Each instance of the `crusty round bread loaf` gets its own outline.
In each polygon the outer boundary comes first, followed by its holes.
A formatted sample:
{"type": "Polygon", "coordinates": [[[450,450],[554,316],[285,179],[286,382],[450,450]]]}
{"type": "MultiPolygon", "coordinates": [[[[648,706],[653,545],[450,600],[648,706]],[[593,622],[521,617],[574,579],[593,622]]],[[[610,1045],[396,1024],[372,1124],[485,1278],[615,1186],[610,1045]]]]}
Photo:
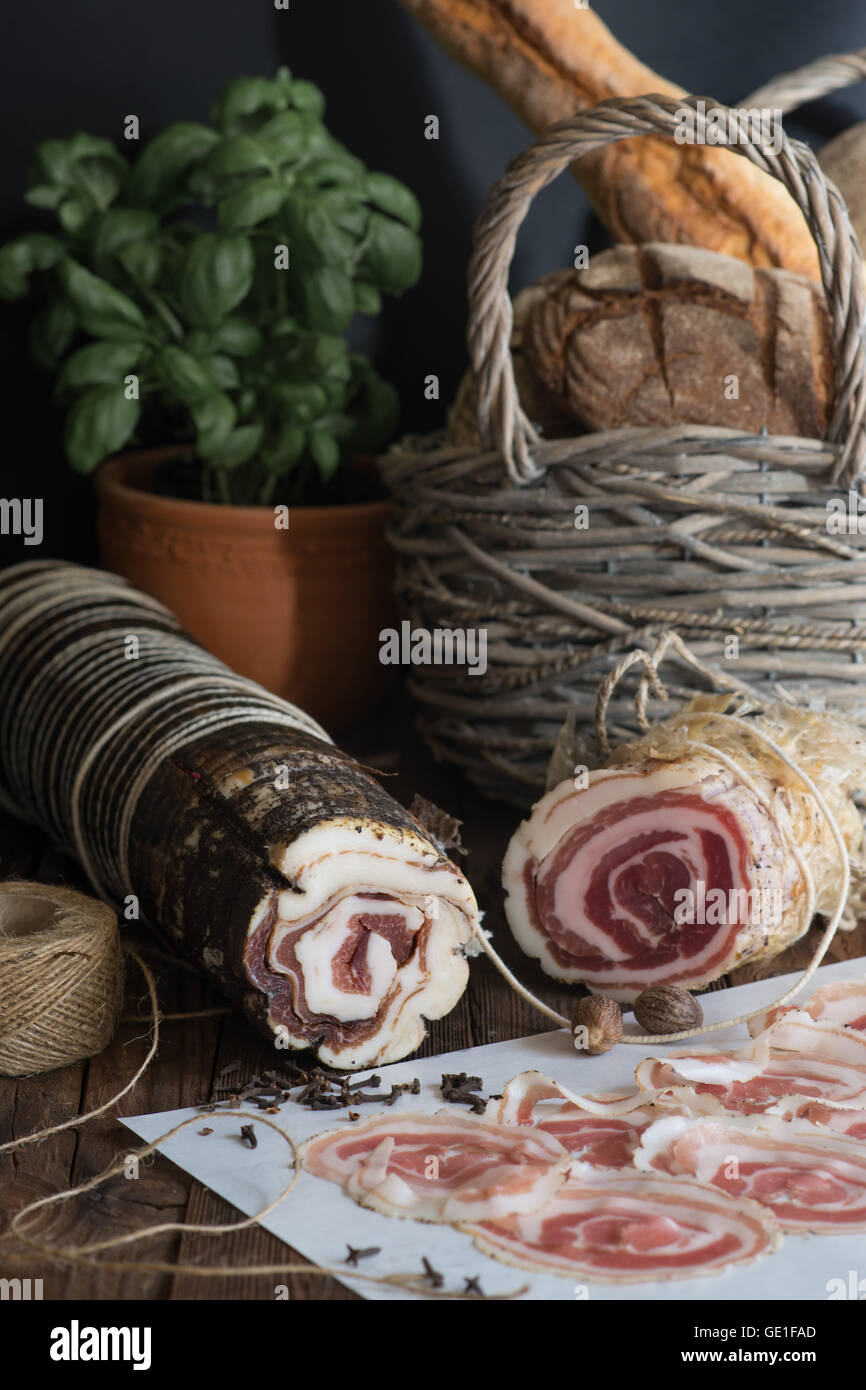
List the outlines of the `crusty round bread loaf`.
{"type": "Polygon", "coordinates": [[[724,426],[745,431],[823,438],[832,405],[833,379],[829,316],[819,288],[806,278],[776,269],[754,269],[739,259],[698,248],[654,243],[641,246],[621,246],[594,256],[589,267],[558,276],[532,304],[523,329],[523,353],[528,366],[563,411],[588,430],[690,423],[724,426]]]}

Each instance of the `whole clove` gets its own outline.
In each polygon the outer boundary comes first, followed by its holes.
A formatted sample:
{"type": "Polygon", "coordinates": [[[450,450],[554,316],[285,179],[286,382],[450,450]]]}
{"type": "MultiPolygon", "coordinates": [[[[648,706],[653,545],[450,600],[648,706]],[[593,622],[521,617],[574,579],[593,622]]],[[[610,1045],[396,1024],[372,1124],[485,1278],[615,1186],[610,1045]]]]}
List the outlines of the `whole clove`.
{"type": "Polygon", "coordinates": [[[360,1260],[368,1258],[381,1253],[381,1247],[354,1248],[347,1244],[347,1248],[348,1254],[346,1258],[345,1263],[352,1266],[357,1266],[360,1260]]]}
{"type": "Polygon", "coordinates": [[[444,1284],[444,1276],[432,1266],[427,1257],[422,1257],[422,1263],[424,1276],[432,1288],[437,1289],[441,1288],[444,1284]]]}
{"type": "Polygon", "coordinates": [[[480,1276],[476,1276],[471,1278],[464,1277],[464,1293],[474,1295],[481,1297],[485,1297],[480,1285],[480,1276]]]}
{"type": "Polygon", "coordinates": [[[450,1103],[467,1105],[471,1113],[478,1114],[485,1113],[487,1100],[477,1093],[483,1089],[482,1077],[470,1076],[465,1073],[458,1074],[442,1074],[441,1092],[444,1099],[450,1103]]]}
{"type": "Polygon", "coordinates": [[[257,1146],[257,1139],[254,1130],[254,1125],[251,1123],[241,1125],[241,1135],[242,1141],[246,1142],[250,1149],[255,1149],[257,1146]]]}

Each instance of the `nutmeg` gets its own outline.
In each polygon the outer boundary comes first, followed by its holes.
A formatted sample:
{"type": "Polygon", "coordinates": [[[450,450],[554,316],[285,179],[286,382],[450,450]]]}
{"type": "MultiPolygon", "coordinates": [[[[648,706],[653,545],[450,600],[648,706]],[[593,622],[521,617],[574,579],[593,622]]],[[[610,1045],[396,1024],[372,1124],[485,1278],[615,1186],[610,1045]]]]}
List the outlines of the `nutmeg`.
{"type": "Polygon", "coordinates": [[[639,1025],[649,1033],[664,1034],[684,1031],[698,1026],[702,1023],[703,1015],[700,1003],[686,990],[674,985],[660,985],[645,990],[638,997],[633,1006],[634,1015],[639,1025]]]}
{"type": "Polygon", "coordinates": [[[579,1000],[574,1012],[572,1028],[576,1048],[594,1055],[608,1051],[620,1041],[623,1032],[622,1011],[616,1001],[601,994],[591,994],[579,1000]]]}

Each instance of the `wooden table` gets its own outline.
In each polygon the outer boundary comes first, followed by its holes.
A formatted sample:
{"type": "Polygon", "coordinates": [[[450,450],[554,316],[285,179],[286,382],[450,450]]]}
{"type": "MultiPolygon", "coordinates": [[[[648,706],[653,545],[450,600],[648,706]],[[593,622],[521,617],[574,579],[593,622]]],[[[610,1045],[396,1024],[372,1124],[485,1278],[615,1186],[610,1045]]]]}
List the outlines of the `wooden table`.
{"type": "MultiPolygon", "coordinates": [[[[387,752],[384,736],[369,731],[345,743],[366,764],[397,772],[385,782],[392,793],[407,803],[416,790],[464,819],[465,866],[500,951],[527,986],[567,1015],[575,999],[518,952],[504,926],[498,877],[502,854],[518,818],[514,810],[483,800],[425,754],[402,702],[379,725],[393,730],[387,752]]],[[[238,1085],[273,1065],[273,1049],[236,1013],[227,1011],[202,1018],[163,1021],[158,1057],[118,1110],[129,1115],[187,1107],[208,1100],[221,1074],[238,1085]]],[[[110,1047],[88,1063],[21,1080],[0,1078],[0,1144],[103,1104],[140,1065],[149,1043],[147,994],[136,967],[128,965],[124,1019],[110,1047]]],[[[77,1267],[34,1266],[34,1254],[0,1234],[0,1278],[42,1278],[45,1299],[273,1299],[275,1283],[288,1283],[292,1299],[350,1300],[356,1297],[334,1279],[308,1275],[198,1279],[187,1274],[117,1273],[77,1267]]],[[[236,1210],[161,1156],[143,1163],[137,1181],[116,1176],[98,1188],[55,1209],[50,1228],[51,1242],[82,1242],[133,1231],[156,1222],[221,1223],[238,1219],[236,1210]]],[[[4,1231],[10,1213],[32,1199],[79,1184],[109,1166],[136,1143],[112,1114],[0,1158],[0,1231],[4,1231]]],[[[485,959],[477,959],[465,997],[447,1018],[433,1024],[421,1054],[430,1055],[544,1031],[551,1025],[515,995],[485,959]]],[[[177,1232],[124,1251],[124,1258],[189,1265],[223,1263],[232,1268],[288,1260],[294,1253],[264,1229],[253,1228],[217,1239],[177,1232]]],[[[86,888],[77,865],[33,830],[0,814],[0,877],[16,876],[86,888]]],[[[194,970],[168,956],[154,937],[140,928],[131,938],[156,973],[163,1015],[219,1010],[224,1001],[194,970]]],[[[773,961],[773,969],[740,970],[732,983],[798,968],[812,949],[809,938],[773,961]]],[[[853,933],[836,936],[828,960],[866,954],[866,922],[853,933]]]]}

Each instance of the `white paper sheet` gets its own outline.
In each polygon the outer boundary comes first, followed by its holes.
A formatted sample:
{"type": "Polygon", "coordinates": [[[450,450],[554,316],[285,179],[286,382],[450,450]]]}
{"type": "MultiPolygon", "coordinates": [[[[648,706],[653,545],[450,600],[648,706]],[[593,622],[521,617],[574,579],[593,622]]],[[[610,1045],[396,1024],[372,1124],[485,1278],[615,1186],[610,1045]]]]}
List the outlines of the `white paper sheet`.
{"type": "MultiPolygon", "coordinates": [[[[357,1248],[381,1246],[381,1254],[363,1261],[362,1270],[377,1275],[419,1271],[423,1255],[445,1276],[446,1288],[461,1289],[464,1277],[479,1276],[485,1293],[504,1293],[529,1284],[528,1299],[542,1300],[748,1299],[827,1300],[837,1279],[856,1290],[857,1280],[866,1280],[866,1235],[786,1236],[779,1252],[753,1265],[721,1276],[662,1284],[616,1285],[590,1283],[577,1288],[573,1280],[515,1270],[477,1252],[469,1237],[448,1227],[394,1220],[358,1206],[335,1185],[302,1172],[291,1194],[260,1224],[312,1261],[329,1267],[344,1263],[347,1243],[357,1248]]],[[[439,1089],[442,1072],[465,1072],[482,1076],[486,1094],[500,1092],[506,1081],[522,1070],[536,1068],[580,1093],[628,1088],[640,1057],[674,1051],[676,1046],[648,1048],[621,1046],[597,1058],[576,1053],[569,1034],[562,1030],[379,1068],[384,1095],[393,1083],[420,1078],[421,1094],[401,1096],[392,1113],[415,1108],[430,1113],[444,1106],[439,1089]]],[[[240,1119],[214,1117],[196,1110],[178,1110],[124,1119],[123,1123],[148,1143],[191,1114],[202,1118],[160,1147],[164,1155],[249,1216],[277,1197],[291,1176],[289,1147],[263,1124],[256,1127],[257,1149],[249,1150],[239,1138],[240,1119]],[[197,1130],[212,1125],[214,1133],[202,1137],[197,1130]]],[[[778,998],[796,977],[788,975],[702,996],[706,1022],[758,1009],[778,998]]],[[[312,1111],[288,1101],[271,1120],[300,1142],[327,1129],[345,1128],[346,1112],[312,1111]]],[[[866,957],[821,968],[803,998],[824,982],[866,975],[866,957]]],[[[353,1282],[349,1268],[341,1281],[369,1299],[400,1299],[413,1296],[394,1288],[353,1282]]],[[[744,1043],[748,1035],[743,1027],[700,1040],[719,1046],[744,1043]]],[[[375,1106],[363,1107],[365,1119],[377,1112],[375,1106]]],[[[283,1054],[276,1052],[276,1070],[283,1054]]]]}

